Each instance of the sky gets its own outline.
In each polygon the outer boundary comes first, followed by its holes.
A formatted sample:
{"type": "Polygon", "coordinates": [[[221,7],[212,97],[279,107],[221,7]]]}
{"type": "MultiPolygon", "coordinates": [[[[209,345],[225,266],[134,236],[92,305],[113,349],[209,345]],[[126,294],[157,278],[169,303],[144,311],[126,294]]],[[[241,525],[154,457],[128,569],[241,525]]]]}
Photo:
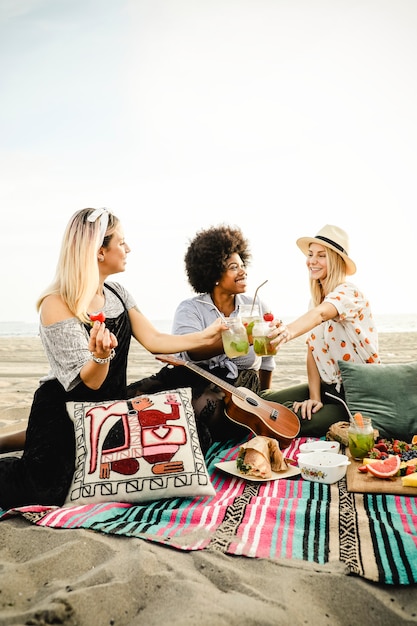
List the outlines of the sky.
{"type": "Polygon", "coordinates": [[[353,281],[366,293],[375,314],[417,313],[416,267],[417,203],[417,2],[413,0],[0,0],[0,197],[2,236],[0,255],[2,282],[0,321],[37,321],[36,299],[53,278],[64,229],[73,212],[82,208],[108,206],[121,220],[130,250],[126,272],[113,277],[130,289],[140,309],[152,320],[171,319],[179,302],[194,295],[185,276],[184,255],[189,242],[199,230],[222,223],[240,227],[250,242],[252,261],[248,269],[248,294],[267,279],[260,292],[276,316],[288,321],[306,311],[310,297],[305,257],[294,243],[299,236],[313,236],[326,224],[338,225],[350,234],[350,255],[359,267],[353,281]]]}

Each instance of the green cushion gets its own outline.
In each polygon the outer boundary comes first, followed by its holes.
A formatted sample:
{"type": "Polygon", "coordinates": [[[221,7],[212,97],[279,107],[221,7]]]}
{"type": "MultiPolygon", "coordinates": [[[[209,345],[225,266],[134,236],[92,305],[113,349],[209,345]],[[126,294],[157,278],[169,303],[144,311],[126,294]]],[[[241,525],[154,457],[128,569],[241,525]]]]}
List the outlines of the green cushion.
{"type": "Polygon", "coordinates": [[[410,442],[413,435],[417,433],[417,362],[381,365],[373,364],[354,364],[347,362],[339,361],[345,395],[345,399],[351,413],[360,412],[363,416],[370,417],[374,428],[378,429],[382,437],[399,439],[410,442]]]}

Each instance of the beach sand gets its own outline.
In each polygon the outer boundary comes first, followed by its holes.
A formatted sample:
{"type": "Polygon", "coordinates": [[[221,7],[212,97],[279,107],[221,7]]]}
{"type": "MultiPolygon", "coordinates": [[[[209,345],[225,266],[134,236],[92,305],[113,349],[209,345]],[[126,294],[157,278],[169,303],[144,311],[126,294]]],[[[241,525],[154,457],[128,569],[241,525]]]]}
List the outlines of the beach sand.
{"type": "MultiPolygon", "coordinates": [[[[417,588],[381,586],[345,573],[343,564],[321,566],[299,561],[255,559],[202,551],[184,552],[132,538],[108,536],[86,530],[60,530],[37,527],[17,516],[0,522],[0,626],[62,624],[69,626],[143,625],[150,626],[164,623],[175,626],[262,626],[289,623],[295,625],[360,625],[371,622],[380,625],[417,624],[417,588]]],[[[40,378],[49,369],[38,337],[0,338],[0,432],[12,432],[25,426],[33,394],[40,378]]],[[[272,386],[278,388],[305,381],[305,347],[303,337],[283,346],[276,359],[277,364],[272,386]]],[[[384,363],[416,361],[417,333],[392,333],[380,335],[380,352],[384,363]]],[[[135,343],[131,350],[128,373],[129,383],[155,372],[163,365],[135,343]]]]}

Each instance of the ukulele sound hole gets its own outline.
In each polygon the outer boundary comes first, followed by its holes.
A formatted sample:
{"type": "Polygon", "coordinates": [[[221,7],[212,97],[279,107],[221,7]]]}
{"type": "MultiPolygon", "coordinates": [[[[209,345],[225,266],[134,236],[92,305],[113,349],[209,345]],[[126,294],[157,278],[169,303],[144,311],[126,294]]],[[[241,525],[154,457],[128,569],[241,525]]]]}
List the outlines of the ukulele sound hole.
{"type": "Polygon", "coordinates": [[[253,406],[258,406],[258,402],[256,401],[257,400],[251,397],[247,397],[249,398],[246,398],[246,401],[253,406]]]}

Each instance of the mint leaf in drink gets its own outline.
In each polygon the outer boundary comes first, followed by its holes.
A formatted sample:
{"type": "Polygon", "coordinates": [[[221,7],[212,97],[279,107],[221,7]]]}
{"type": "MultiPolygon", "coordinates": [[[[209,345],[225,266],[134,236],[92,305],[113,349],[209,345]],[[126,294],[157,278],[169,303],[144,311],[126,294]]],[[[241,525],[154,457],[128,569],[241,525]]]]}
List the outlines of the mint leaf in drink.
{"type": "Polygon", "coordinates": [[[247,348],[247,341],[243,340],[234,343],[234,346],[237,352],[246,352],[247,348]]]}

